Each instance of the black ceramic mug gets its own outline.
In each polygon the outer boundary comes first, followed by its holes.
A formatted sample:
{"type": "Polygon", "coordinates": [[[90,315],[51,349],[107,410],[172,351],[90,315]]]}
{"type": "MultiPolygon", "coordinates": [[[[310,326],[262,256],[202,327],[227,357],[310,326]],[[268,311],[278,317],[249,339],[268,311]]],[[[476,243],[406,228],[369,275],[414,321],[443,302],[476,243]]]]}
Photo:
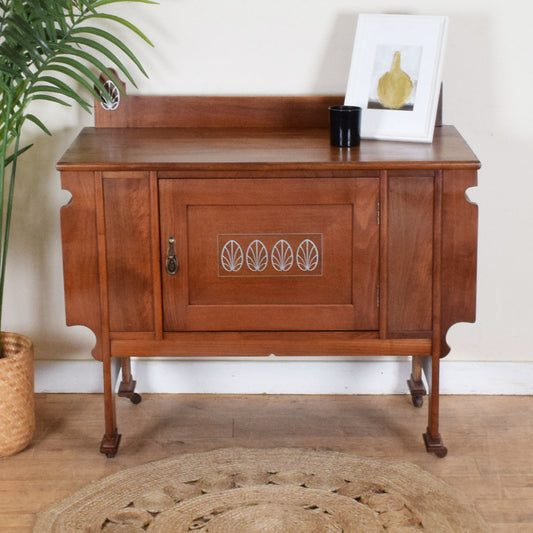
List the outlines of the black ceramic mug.
{"type": "Polygon", "coordinates": [[[361,108],[356,106],[338,105],[329,107],[330,119],[330,139],[333,146],[343,147],[358,146],[360,142],[361,112],[361,108]]]}

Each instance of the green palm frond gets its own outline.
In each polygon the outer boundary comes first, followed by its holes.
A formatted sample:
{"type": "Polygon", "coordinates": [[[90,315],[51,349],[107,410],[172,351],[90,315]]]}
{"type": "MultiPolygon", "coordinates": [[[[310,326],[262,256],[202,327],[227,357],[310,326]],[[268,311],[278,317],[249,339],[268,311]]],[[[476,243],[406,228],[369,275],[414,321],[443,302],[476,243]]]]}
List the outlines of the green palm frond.
{"type": "Polygon", "coordinates": [[[31,146],[19,148],[22,127],[27,122],[31,122],[50,135],[49,130],[39,117],[27,111],[29,104],[35,101],[46,101],[64,105],[78,104],[87,111],[91,110],[93,97],[98,97],[106,91],[99,78],[100,73],[104,73],[120,87],[120,83],[111,68],[135,85],[135,81],[126,62],[146,76],[145,71],[133,52],[119,39],[109,31],[99,26],[99,22],[125,29],[151,45],[150,41],[140,29],[124,18],[106,11],[112,5],[127,2],[157,4],[151,0],[0,0],[0,262],[0,326],[5,270],[17,158],[31,146]],[[84,91],[78,91],[80,85],[84,91]],[[9,173],[5,170],[10,165],[9,173]]]}

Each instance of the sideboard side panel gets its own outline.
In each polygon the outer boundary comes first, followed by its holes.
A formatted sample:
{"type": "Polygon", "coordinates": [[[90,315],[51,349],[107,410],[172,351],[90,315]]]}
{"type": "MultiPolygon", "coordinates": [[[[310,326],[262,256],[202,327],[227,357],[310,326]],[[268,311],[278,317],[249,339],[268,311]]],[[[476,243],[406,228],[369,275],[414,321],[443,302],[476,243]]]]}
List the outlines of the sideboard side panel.
{"type": "Polygon", "coordinates": [[[103,183],[109,306],[109,327],[111,332],[150,332],[154,331],[153,286],[151,260],[150,192],[149,173],[137,172],[115,172],[103,174],[103,183]]]}
{"type": "Polygon", "coordinates": [[[102,360],[103,356],[101,340],[101,325],[98,256],[94,172],[63,172],[61,176],[62,187],[72,194],[72,200],[60,210],[61,225],[65,298],[66,320],[68,326],[80,325],[85,326],[92,330],[96,337],[97,342],[92,352],[93,357],[98,360],[102,360]]]}
{"type": "Polygon", "coordinates": [[[433,176],[423,175],[396,174],[390,173],[389,178],[388,209],[388,300],[387,304],[388,314],[388,333],[393,336],[423,336],[432,330],[432,276],[433,254],[433,221],[434,191],[433,176]]]}
{"type": "Polygon", "coordinates": [[[477,238],[478,224],[478,206],[470,202],[466,196],[466,189],[477,186],[477,172],[473,170],[451,170],[443,172],[443,205],[442,268],[441,339],[441,357],[449,354],[450,348],[446,342],[446,333],[453,324],[460,322],[474,322],[476,317],[477,238]]]}

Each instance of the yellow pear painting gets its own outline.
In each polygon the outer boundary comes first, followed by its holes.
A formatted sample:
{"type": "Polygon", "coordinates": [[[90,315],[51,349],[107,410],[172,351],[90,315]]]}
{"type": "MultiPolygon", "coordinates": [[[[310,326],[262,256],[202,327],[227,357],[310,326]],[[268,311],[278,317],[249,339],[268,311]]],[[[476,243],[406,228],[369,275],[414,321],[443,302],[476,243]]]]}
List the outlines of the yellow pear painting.
{"type": "Polygon", "coordinates": [[[392,109],[401,109],[408,101],[413,91],[413,82],[407,73],[402,70],[401,65],[401,51],[395,51],[393,57],[392,64],[390,70],[381,76],[378,83],[377,92],[379,101],[385,108],[392,109]]]}

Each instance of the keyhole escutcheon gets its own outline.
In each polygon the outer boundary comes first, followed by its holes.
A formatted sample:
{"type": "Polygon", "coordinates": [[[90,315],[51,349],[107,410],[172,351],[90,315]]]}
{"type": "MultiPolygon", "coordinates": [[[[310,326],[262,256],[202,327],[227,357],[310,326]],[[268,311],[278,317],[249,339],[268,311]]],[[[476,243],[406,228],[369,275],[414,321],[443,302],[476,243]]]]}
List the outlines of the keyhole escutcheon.
{"type": "Polygon", "coordinates": [[[172,236],[168,238],[168,248],[166,262],[166,270],[169,275],[175,275],[178,271],[179,266],[175,250],[175,240],[172,236]]]}

